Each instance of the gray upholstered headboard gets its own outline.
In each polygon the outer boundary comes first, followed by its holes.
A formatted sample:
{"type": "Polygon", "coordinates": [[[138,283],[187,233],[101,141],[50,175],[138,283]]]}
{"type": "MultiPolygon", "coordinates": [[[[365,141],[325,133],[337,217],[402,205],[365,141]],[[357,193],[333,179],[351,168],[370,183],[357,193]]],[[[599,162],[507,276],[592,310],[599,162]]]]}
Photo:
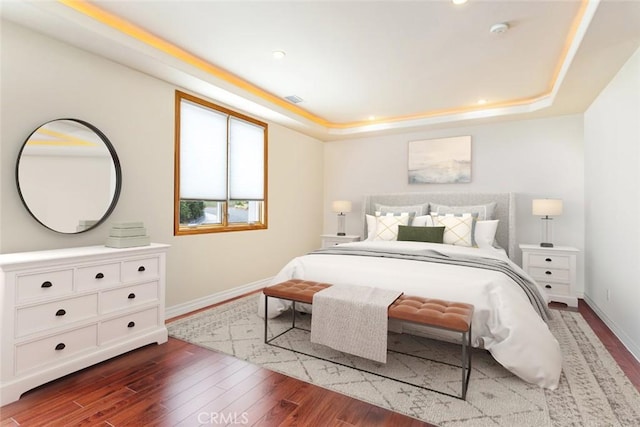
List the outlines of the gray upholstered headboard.
{"type": "MultiPolygon", "coordinates": [[[[431,193],[400,193],[373,195],[365,196],[363,204],[363,218],[365,214],[375,215],[375,204],[395,206],[403,206],[427,203],[434,203],[452,206],[473,205],[496,202],[495,219],[500,220],[496,234],[496,239],[499,245],[506,250],[510,258],[514,259],[516,251],[515,206],[515,193],[444,193],[435,192],[431,193]]],[[[364,236],[367,237],[367,224],[364,220],[364,236]]]]}

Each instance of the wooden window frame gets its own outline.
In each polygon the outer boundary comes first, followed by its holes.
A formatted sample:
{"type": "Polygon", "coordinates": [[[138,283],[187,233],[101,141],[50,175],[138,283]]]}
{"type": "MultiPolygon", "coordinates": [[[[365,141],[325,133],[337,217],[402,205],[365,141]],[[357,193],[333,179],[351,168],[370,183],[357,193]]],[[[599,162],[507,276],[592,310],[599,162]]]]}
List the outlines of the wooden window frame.
{"type": "MultiPolygon", "coordinates": [[[[175,90],[175,134],[174,177],[174,236],[240,231],[268,229],[268,124],[245,115],[197,97],[181,91],[175,90]],[[181,126],[180,117],[182,100],[186,100],[199,105],[227,115],[256,125],[264,128],[264,198],[262,202],[261,222],[253,223],[228,223],[228,208],[230,200],[228,194],[224,206],[225,213],[221,224],[210,224],[186,227],[180,225],[180,142],[181,126]]],[[[229,150],[229,139],[227,134],[227,153],[229,150]]]]}

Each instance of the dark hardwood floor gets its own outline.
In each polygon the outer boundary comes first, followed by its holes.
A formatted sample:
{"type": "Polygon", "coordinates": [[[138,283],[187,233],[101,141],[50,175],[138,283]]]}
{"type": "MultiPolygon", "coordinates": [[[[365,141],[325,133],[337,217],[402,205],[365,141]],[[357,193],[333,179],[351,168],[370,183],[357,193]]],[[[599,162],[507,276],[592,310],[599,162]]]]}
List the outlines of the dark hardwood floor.
{"type": "MultiPolygon", "coordinates": [[[[276,426],[427,426],[428,424],[259,367],[243,361],[172,338],[164,345],[149,345],[54,381],[24,394],[20,400],[0,408],[0,426],[61,426],[65,425],[138,426],[251,425],[276,426]]],[[[578,309],[640,392],[640,365],[587,305],[581,301],[578,309]]]]}

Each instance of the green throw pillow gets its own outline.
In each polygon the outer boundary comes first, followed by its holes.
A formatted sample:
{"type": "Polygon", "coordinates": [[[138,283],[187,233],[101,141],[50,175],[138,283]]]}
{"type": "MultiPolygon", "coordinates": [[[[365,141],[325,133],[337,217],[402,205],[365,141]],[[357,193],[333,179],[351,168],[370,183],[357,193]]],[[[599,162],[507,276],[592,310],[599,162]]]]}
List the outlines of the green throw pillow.
{"type": "Polygon", "coordinates": [[[397,240],[400,241],[412,241],[436,243],[443,243],[443,238],[445,227],[443,226],[428,227],[416,226],[407,226],[399,225],[397,240]]]}

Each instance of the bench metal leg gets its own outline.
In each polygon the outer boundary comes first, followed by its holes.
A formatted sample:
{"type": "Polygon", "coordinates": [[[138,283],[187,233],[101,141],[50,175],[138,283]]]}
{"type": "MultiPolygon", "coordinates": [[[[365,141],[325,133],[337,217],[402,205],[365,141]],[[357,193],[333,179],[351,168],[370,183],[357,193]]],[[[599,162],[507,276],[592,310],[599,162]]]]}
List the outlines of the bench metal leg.
{"type": "Polygon", "coordinates": [[[462,333],[462,361],[462,387],[461,398],[465,401],[469,382],[471,370],[471,323],[468,331],[462,333]]]}
{"type": "MultiPolygon", "coordinates": [[[[265,305],[264,328],[264,343],[276,346],[285,349],[290,350],[290,349],[283,347],[278,346],[274,344],[271,344],[271,342],[281,336],[294,329],[301,329],[296,327],[295,323],[296,319],[296,302],[292,301],[292,326],[279,334],[274,336],[270,340],[268,337],[268,304],[269,296],[265,295],[265,305]]],[[[290,351],[295,351],[294,349],[290,351]]]]}

